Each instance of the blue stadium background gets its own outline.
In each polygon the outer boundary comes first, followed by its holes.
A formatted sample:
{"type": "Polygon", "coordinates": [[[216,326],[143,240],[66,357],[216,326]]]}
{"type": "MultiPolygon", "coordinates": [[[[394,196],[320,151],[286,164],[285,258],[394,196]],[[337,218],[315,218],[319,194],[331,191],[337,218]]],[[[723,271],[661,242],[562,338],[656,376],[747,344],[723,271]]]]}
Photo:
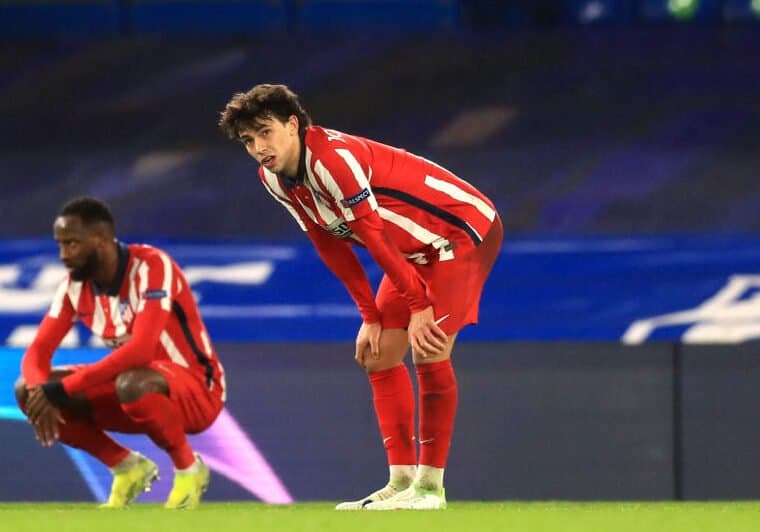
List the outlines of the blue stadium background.
{"type": "MultiPolygon", "coordinates": [[[[441,163],[483,190],[498,206],[507,227],[506,243],[483,300],[481,325],[465,330],[456,355],[462,399],[447,481],[451,499],[687,499],[759,497],[756,340],[760,335],[760,180],[760,60],[760,3],[754,0],[579,0],[495,1],[461,0],[59,1],[9,0],[0,4],[0,258],[1,421],[8,448],[20,450],[2,457],[20,478],[0,480],[0,500],[101,499],[109,481],[105,469],[73,451],[39,449],[16,411],[10,390],[21,355],[46,307],[61,271],[50,235],[52,218],[66,198],[83,194],[97,195],[112,204],[122,239],[162,245],[185,267],[230,377],[229,417],[201,445],[215,461],[212,499],[308,500],[348,498],[383,481],[384,463],[365,378],[352,364],[352,339],[359,322],[350,302],[285,211],[260,190],[254,162],[214,127],[219,112],[231,94],[261,82],[286,82],[301,95],[317,123],[398,145],[441,163]],[[66,490],[42,482],[50,468],[60,471],[66,490]]],[[[89,360],[103,353],[83,329],[67,337],[61,360],[89,360]]],[[[381,272],[361,253],[374,282],[381,272]]],[[[130,443],[159,459],[145,440],[130,443]]]]}

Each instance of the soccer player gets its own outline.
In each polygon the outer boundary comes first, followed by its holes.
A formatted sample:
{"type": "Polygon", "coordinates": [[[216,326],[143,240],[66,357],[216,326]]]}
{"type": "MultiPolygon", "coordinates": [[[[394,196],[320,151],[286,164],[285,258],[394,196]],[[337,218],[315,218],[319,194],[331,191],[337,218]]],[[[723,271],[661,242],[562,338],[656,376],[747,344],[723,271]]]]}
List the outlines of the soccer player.
{"type": "Polygon", "coordinates": [[[212,346],[188,284],[178,265],[162,250],[147,245],[125,244],[115,239],[114,219],[107,205],[98,199],[84,197],[68,201],[54,222],[54,236],[59,248],[60,258],[68,270],[33,341],[22,358],[21,377],[16,384],[16,397],[43,446],[51,446],[56,440],[89,453],[110,468],[114,476],[109,499],[102,507],[119,508],[127,506],[159,476],[156,463],[116,442],[105,431],[145,434],[171,457],[175,469],[174,484],[164,507],[173,509],[197,507],[209,483],[209,469],[189,445],[186,434],[201,432],[211,425],[223,407],[225,392],[224,372],[212,346]],[[70,367],[50,368],[53,354],[76,320],[81,321],[114,350],[95,363],[70,367]]]}
{"type": "Polygon", "coordinates": [[[377,419],[389,463],[389,484],[359,500],[339,504],[336,509],[443,509],[446,505],[443,477],[451,440],[457,401],[457,385],[450,357],[458,333],[465,325],[477,322],[479,301],[483,285],[499,253],[503,232],[500,219],[491,201],[469,183],[422,157],[368,139],[313,125],[297,95],[284,85],[263,84],[233,96],[222,113],[219,125],[230,138],[242,141],[249,155],[260,163],[259,176],[268,192],[289,211],[312,241],[326,266],[342,281],[357,306],[363,321],[355,340],[355,360],[368,372],[377,419]],[[375,296],[351,244],[364,245],[385,273],[375,296]],[[419,387],[419,461],[415,442],[414,419],[415,400],[410,376],[403,360],[411,344],[419,387]]]}

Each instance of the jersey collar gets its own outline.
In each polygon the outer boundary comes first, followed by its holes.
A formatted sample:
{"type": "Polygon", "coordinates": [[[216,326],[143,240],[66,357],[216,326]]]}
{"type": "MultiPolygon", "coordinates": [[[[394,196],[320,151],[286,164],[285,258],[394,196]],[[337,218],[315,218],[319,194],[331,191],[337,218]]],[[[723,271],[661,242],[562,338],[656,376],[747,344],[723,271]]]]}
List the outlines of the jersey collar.
{"type": "MultiPolygon", "coordinates": [[[[105,293],[110,296],[118,296],[126,272],[129,259],[129,250],[127,245],[117,240],[118,264],[116,275],[105,293]]],[[[90,281],[94,295],[100,295],[102,292],[95,282],[90,281]]]]}
{"type": "Polygon", "coordinates": [[[289,189],[304,183],[306,175],[306,162],[305,158],[306,150],[305,137],[306,133],[305,129],[299,133],[300,143],[299,165],[298,166],[297,177],[289,177],[282,175],[279,176],[284,186],[289,189]]]}

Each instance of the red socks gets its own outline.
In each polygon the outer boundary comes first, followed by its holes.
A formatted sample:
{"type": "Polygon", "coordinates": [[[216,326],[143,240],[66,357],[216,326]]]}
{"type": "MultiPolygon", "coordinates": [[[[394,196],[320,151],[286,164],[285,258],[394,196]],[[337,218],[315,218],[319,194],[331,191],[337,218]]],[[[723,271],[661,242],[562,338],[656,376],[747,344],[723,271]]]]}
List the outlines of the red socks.
{"type": "MultiPolygon", "coordinates": [[[[419,464],[440,468],[445,468],[452,436],[457,404],[457,386],[453,367],[449,359],[441,362],[416,365],[416,371],[419,385],[420,437],[420,455],[419,464]]],[[[370,373],[369,377],[373,392],[375,409],[388,458],[389,465],[408,465],[417,463],[414,441],[414,398],[411,380],[406,365],[402,364],[391,369],[370,373]]]]}
{"type": "Polygon", "coordinates": [[[143,427],[146,433],[156,445],[163,449],[169,454],[176,469],[184,469],[194,464],[195,458],[186,437],[180,416],[171,400],[166,396],[156,392],[146,394],[136,401],[129,403],[124,403],[120,406],[127,416],[143,427]]]}
{"type": "Polygon", "coordinates": [[[95,457],[108,467],[112,468],[128,456],[130,451],[114,440],[105,432],[83,419],[64,413],[65,423],[59,425],[59,441],[72,447],[80,449],[95,457]]]}
{"type": "Polygon", "coordinates": [[[403,363],[392,368],[370,373],[369,378],[373,393],[373,400],[380,430],[386,450],[389,465],[417,465],[416,447],[414,441],[414,394],[411,379],[407,368],[403,363]]]}
{"type": "Polygon", "coordinates": [[[453,367],[450,360],[440,362],[416,365],[416,370],[419,387],[420,423],[419,437],[420,447],[420,457],[419,464],[440,468],[445,468],[452,436],[457,404],[457,385],[453,367]]]}
{"type": "MultiPolygon", "coordinates": [[[[104,431],[76,414],[64,408],[60,410],[66,422],[58,424],[59,441],[69,446],[83,450],[96,458],[109,468],[113,467],[129,455],[131,451],[115,441],[104,431]]],[[[23,405],[19,405],[21,410],[26,414],[26,409],[23,405]]]]}

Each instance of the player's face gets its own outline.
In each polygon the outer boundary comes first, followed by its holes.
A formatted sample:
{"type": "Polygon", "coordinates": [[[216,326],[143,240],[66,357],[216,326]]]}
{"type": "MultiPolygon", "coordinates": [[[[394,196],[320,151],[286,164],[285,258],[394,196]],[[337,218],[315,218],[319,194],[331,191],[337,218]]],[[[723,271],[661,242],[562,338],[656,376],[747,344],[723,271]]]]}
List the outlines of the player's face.
{"type": "Polygon", "coordinates": [[[58,245],[60,259],[69,271],[72,279],[76,281],[83,281],[92,277],[97,270],[100,264],[98,249],[100,238],[92,229],[84,225],[78,216],[60,216],[54,222],[54,237],[58,245]]]}
{"type": "Polygon", "coordinates": [[[300,152],[300,141],[298,133],[298,118],[292,115],[287,121],[283,122],[275,118],[259,119],[255,125],[241,130],[240,138],[250,156],[256,159],[262,166],[275,173],[295,176],[297,172],[300,152]]]}

